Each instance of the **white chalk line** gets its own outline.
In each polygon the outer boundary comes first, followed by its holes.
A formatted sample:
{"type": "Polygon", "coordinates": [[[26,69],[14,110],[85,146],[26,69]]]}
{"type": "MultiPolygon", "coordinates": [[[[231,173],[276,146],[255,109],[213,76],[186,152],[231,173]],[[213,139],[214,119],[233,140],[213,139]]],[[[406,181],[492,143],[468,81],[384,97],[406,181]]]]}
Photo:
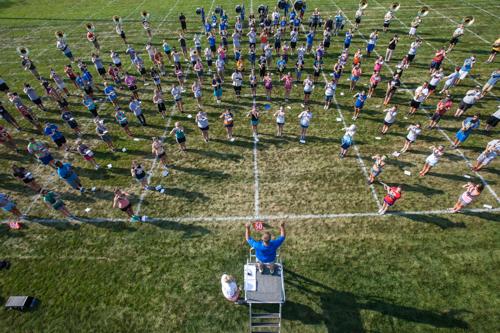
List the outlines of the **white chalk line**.
{"type": "MultiPolygon", "coordinates": [[[[500,198],[498,196],[488,183],[478,172],[474,172],[476,175],[493,196],[497,202],[500,202],[500,198]]],[[[468,166],[471,166],[469,159],[465,156],[461,150],[457,149],[457,150],[460,155],[465,161],[468,166]]],[[[453,143],[447,134],[438,126],[438,129],[443,136],[449,141],[453,143]]],[[[394,73],[390,66],[387,63],[386,66],[393,76],[394,73]]],[[[331,0],[332,4],[338,9],[342,9],[336,4],[334,0],[331,0]]],[[[366,42],[366,39],[362,33],[359,30],[358,33],[366,42]]],[[[346,19],[348,23],[352,26],[354,26],[350,20],[346,19]]],[[[410,90],[406,91],[409,95],[413,96],[410,90]]],[[[404,24],[401,20],[397,19],[400,23],[404,25],[404,24]]],[[[373,52],[378,55],[377,56],[381,55],[376,51],[373,52]]],[[[424,109],[424,113],[428,114],[427,110],[424,109]]],[[[372,0],[377,3],[380,4],[377,0],[372,0]]],[[[406,87],[404,83],[402,83],[402,86],[406,87]]]]}
{"type": "MultiPolygon", "coordinates": [[[[445,18],[451,22],[458,25],[460,23],[456,21],[447,16],[444,15],[436,9],[425,3],[419,0],[417,0],[419,3],[425,6],[429,7],[429,9],[435,12],[442,17],[445,18]]],[[[465,27],[465,31],[466,30],[474,35],[482,41],[490,45],[492,44],[492,43],[468,28],[465,27]]]]}
{"type": "MultiPolygon", "coordinates": [[[[500,212],[500,208],[474,208],[470,209],[463,209],[461,213],[455,213],[448,209],[433,210],[413,211],[390,211],[381,216],[378,212],[359,212],[345,213],[307,214],[282,214],[262,215],[258,218],[265,221],[278,220],[299,220],[316,219],[333,220],[345,218],[370,217],[386,218],[392,216],[412,216],[435,215],[443,215],[475,213],[495,213],[500,212]]],[[[235,222],[242,221],[254,221],[256,218],[252,215],[244,216],[194,216],[176,217],[148,218],[146,223],[177,222],[226,222],[231,221],[235,222]]],[[[129,219],[119,218],[88,218],[78,217],[79,222],[92,224],[107,223],[116,223],[129,222],[129,219]]],[[[66,219],[36,218],[32,218],[26,217],[24,223],[69,223],[70,221],[66,219]]],[[[5,224],[10,221],[4,220],[0,224],[5,224]]]]}
{"type": "Polygon", "coordinates": [[[255,218],[259,218],[260,209],[259,192],[260,194],[259,185],[259,178],[258,157],[258,144],[256,140],[254,140],[253,153],[254,178],[254,214],[255,218]]]}
{"type": "MultiPolygon", "coordinates": [[[[498,19],[499,19],[499,16],[490,12],[490,11],[484,9],[476,5],[475,4],[468,1],[464,1],[462,2],[469,4],[467,5],[472,6],[480,10],[489,15],[498,19]]],[[[490,7],[497,7],[495,6],[487,6],[490,7]]]]}

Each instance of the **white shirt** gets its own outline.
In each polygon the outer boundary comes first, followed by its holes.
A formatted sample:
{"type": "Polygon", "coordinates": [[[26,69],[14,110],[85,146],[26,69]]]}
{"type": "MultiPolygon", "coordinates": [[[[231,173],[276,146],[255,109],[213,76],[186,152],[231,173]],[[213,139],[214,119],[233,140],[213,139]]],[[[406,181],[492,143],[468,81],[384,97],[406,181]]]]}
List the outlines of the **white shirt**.
{"type": "Polygon", "coordinates": [[[416,141],[416,140],[418,136],[421,132],[421,129],[416,127],[415,125],[411,125],[409,128],[409,133],[408,131],[407,139],[411,141],[416,141]]]}
{"type": "Polygon", "coordinates": [[[222,292],[225,298],[227,299],[231,299],[235,297],[238,291],[238,289],[237,284],[233,281],[228,283],[223,280],[224,276],[221,279],[222,292]]]}
{"type": "Polygon", "coordinates": [[[181,89],[179,87],[175,87],[171,89],[171,93],[175,100],[177,100],[181,98],[181,89]]]}
{"type": "Polygon", "coordinates": [[[431,76],[431,80],[430,80],[429,84],[433,86],[437,86],[441,80],[444,76],[445,75],[441,72],[436,72],[431,76]]]}
{"type": "Polygon", "coordinates": [[[387,112],[386,113],[384,120],[386,122],[390,124],[394,123],[396,118],[397,112],[397,110],[393,108],[391,108],[383,111],[387,112]]]}
{"type": "Polygon", "coordinates": [[[305,79],[304,82],[304,91],[307,92],[312,92],[313,88],[313,82],[310,80],[309,79],[305,79]]]}
{"type": "Polygon", "coordinates": [[[414,100],[418,102],[423,102],[427,97],[429,93],[429,92],[428,88],[424,88],[422,85],[415,90],[414,100]]]}
{"type": "Polygon", "coordinates": [[[234,86],[238,87],[242,85],[242,82],[243,78],[241,73],[239,72],[234,72],[231,77],[233,82],[233,86],[234,86]]]}
{"type": "Polygon", "coordinates": [[[477,100],[478,97],[480,97],[480,92],[476,90],[468,90],[466,94],[463,99],[463,102],[469,104],[474,104],[477,100]]]}
{"type": "Polygon", "coordinates": [[[328,96],[333,96],[335,93],[336,88],[336,84],[330,82],[326,84],[325,89],[325,95],[328,96]]]}
{"type": "Polygon", "coordinates": [[[417,50],[420,45],[420,44],[416,42],[412,42],[410,46],[410,49],[408,53],[410,55],[415,55],[417,52],[417,50]]]}
{"type": "Polygon", "coordinates": [[[312,118],[312,113],[310,112],[304,112],[301,116],[300,121],[301,125],[305,126],[309,126],[311,118],[312,118]]]}
{"type": "Polygon", "coordinates": [[[464,31],[464,29],[463,29],[459,27],[454,31],[453,36],[457,37],[458,36],[463,35],[464,31]]]}

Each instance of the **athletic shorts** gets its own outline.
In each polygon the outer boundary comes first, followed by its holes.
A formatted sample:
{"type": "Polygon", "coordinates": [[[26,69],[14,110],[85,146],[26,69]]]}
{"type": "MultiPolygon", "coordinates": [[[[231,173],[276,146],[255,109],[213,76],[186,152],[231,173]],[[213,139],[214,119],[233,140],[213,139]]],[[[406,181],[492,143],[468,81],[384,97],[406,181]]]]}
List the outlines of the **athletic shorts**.
{"type": "Polygon", "coordinates": [[[122,208],[119,209],[122,210],[124,212],[126,212],[130,207],[131,209],[131,203],[128,204],[128,205],[122,208]]]}
{"type": "Polygon", "coordinates": [[[469,104],[462,101],[461,100],[459,107],[459,109],[463,110],[464,112],[466,111],[473,106],[473,104],[469,104]]]}
{"type": "Polygon", "coordinates": [[[9,89],[8,85],[4,82],[0,84],[0,91],[5,92],[9,90],[9,89]]]}
{"type": "Polygon", "coordinates": [[[432,116],[431,119],[432,121],[437,122],[439,121],[442,115],[439,113],[435,112],[432,116]]]}
{"type": "Polygon", "coordinates": [[[125,122],[121,123],[120,122],[120,126],[123,128],[127,127],[128,125],[128,121],[125,122]]]}
{"type": "Polygon", "coordinates": [[[32,101],[35,105],[42,105],[42,101],[41,98],[38,98],[32,101]]]}
{"type": "Polygon", "coordinates": [[[129,90],[132,91],[136,91],[137,90],[137,86],[135,85],[131,85],[133,86],[129,86],[129,90]]]}
{"type": "Polygon", "coordinates": [[[48,165],[51,161],[55,160],[54,159],[51,154],[49,154],[45,156],[38,159],[43,163],[41,164],[48,165]]]}
{"type": "Polygon", "coordinates": [[[436,91],[434,90],[438,87],[437,86],[429,84],[428,86],[428,90],[431,91],[436,91]]]}
{"type": "Polygon", "coordinates": [[[186,142],[186,137],[181,137],[183,138],[176,138],[176,142],[179,144],[186,142]]]}
{"type": "Polygon", "coordinates": [[[459,37],[454,37],[450,39],[449,43],[453,45],[456,45],[458,43],[459,39],[459,37]]]}
{"type": "Polygon", "coordinates": [[[200,130],[203,131],[208,131],[209,130],[209,126],[207,126],[203,128],[199,127],[200,130]]]}
{"type": "Polygon", "coordinates": [[[393,125],[393,123],[390,123],[385,121],[383,122],[385,126],[389,127],[393,125]]]}
{"type": "Polygon", "coordinates": [[[54,141],[55,144],[59,147],[60,147],[66,143],[67,142],[65,137],[61,137],[55,140],[54,141]]]}
{"type": "Polygon", "coordinates": [[[418,109],[420,106],[421,102],[415,101],[413,98],[410,103],[410,106],[413,108],[418,109]]]}
{"type": "Polygon", "coordinates": [[[499,123],[500,119],[493,116],[491,116],[487,119],[486,123],[492,127],[497,127],[495,126],[499,123]]]}
{"type": "Polygon", "coordinates": [[[106,74],[106,70],[103,68],[99,68],[97,69],[99,74],[100,75],[104,75],[106,74]]]}
{"type": "Polygon", "coordinates": [[[441,62],[432,61],[430,67],[432,69],[436,69],[436,70],[440,68],[441,64],[441,62]]]}
{"type": "Polygon", "coordinates": [[[159,112],[166,111],[166,107],[164,103],[158,103],[158,110],[159,112]]]}
{"type": "Polygon", "coordinates": [[[331,96],[325,95],[325,101],[329,102],[333,99],[333,95],[331,96]]]}

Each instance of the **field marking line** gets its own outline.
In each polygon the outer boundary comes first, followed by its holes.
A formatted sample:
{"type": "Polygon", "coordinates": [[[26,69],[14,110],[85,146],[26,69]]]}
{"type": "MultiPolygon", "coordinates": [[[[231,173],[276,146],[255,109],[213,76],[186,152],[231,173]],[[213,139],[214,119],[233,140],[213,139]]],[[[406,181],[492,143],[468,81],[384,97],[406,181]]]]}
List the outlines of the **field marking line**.
{"type": "MultiPolygon", "coordinates": [[[[369,180],[369,175],[365,164],[361,156],[358,146],[354,143],[353,146],[354,149],[356,154],[358,163],[360,166],[363,174],[366,180],[369,180]]],[[[378,208],[379,209],[383,208],[382,207],[374,186],[373,184],[370,184],[369,187],[371,191],[372,196],[378,208]]],[[[336,106],[337,111],[342,121],[344,128],[347,128],[347,124],[345,120],[345,118],[337,101],[335,95],[333,99],[336,106]]],[[[323,77],[325,82],[326,85],[328,82],[327,78],[324,72],[322,72],[323,77]]]]}
{"type": "Polygon", "coordinates": [[[175,7],[176,7],[179,2],[179,0],[175,0],[177,1],[170,7],[170,9],[164,17],[157,27],[155,31],[155,36],[158,33],[162,25],[164,24],[166,20],[170,15],[175,7]]]}
{"type": "Polygon", "coordinates": [[[475,4],[468,1],[463,1],[463,2],[468,4],[468,5],[476,8],[484,12],[489,15],[498,19],[500,18],[500,16],[497,15],[492,13],[491,12],[480,7],[476,5],[475,4]]]}
{"type": "MultiPolygon", "coordinates": [[[[478,172],[474,171],[474,173],[481,181],[498,203],[500,203],[500,199],[496,193],[491,187],[488,183],[478,172]]],[[[463,153],[460,149],[455,149],[459,154],[465,161],[468,166],[472,166],[470,161],[463,153]]],[[[449,142],[453,143],[449,136],[438,126],[439,131],[449,142]]],[[[392,75],[394,75],[392,68],[386,63],[385,65],[392,75]]],[[[334,0],[331,0],[332,4],[339,10],[342,9],[336,4],[334,0]]],[[[367,40],[362,33],[358,29],[358,33],[366,42],[367,40]]],[[[347,22],[352,26],[354,26],[350,20],[346,18],[347,22]]],[[[411,96],[413,96],[412,92],[409,90],[405,91],[411,96]]],[[[374,49],[374,53],[378,56],[381,55],[374,49]]],[[[405,25],[400,19],[396,18],[401,24],[405,25]]],[[[407,86],[402,82],[402,86],[406,88],[407,86]]],[[[426,114],[429,114],[427,110],[423,109],[426,114]]],[[[377,3],[380,4],[377,0],[372,0],[377,3]]]]}
{"type": "Polygon", "coordinates": [[[260,210],[260,205],[259,192],[260,194],[259,185],[259,178],[258,157],[258,144],[256,140],[254,140],[253,153],[253,158],[254,180],[254,216],[257,220],[259,218],[260,210]]]}
{"type": "MultiPolygon", "coordinates": [[[[161,137],[160,138],[161,143],[163,144],[167,136],[167,135],[173,115],[175,112],[176,105],[173,105],[172,108],[170,115],[166,122],[165,129],[161,137]]],[[[149,186],[151,182],[154,172],[156,169],[159,159],[160,158],[156,157],[155,158],[150,169],[148,173],[147,182],[147,186],[149,186]]],[[[149,190],[143,189],[142,188],[138,205],[137,203],[135,214],[139,216],[142,205],[142,204],[149,190]]]]}
{"type": "MultiPolygon", "coordinates": [[[[420,0],[417,0],[419,3],[423,5],[428,7],[431,10],[435,12],[443,18],[445,18],[449,20],[451,22],[458,25],[460,23],[456,21],[447,16],[444,15],[436,9],[425,3],[420,0]]],[[[482,41],[490,45],[493,43],[485,39],[484,38],[473,31],[466,27],[464,29],[471,33],[477,37],[482,41]]]]}
{"type": "MultiPolygon", "coordinates": [[[[374,217],[384,218],[392,216],[410,216],[433,215],[442,215],[461,214],[459,213],[454,213],[449,209],[442,209],[438,210],[408,211],[390,211],[383,215],[376,212],[331,213],[319,214],[285,214],[263,215],[259,217],[263,220],[292,220],[315,219],[323,219],[332,220],[344,218],[367,217],[374,217]]],[[[245,221],[253,221],[256,217],[250,214],[246,216],[197,216],[175,217],[153,218],[148,219],[146,223],[177,222],[212,222],[245,221]]],[[[129,219],[119,218],[87,218],[79,217],[81,223],[97,224],[100,223],[112,223],[129,222],[129,219]]],[[[32,218],[26,218],[24,223],[69,223],[68,219],[32,218]]],[[[500,207],[490,209],[480,208],[463,209],[461,213],[485,213],[490,212],[495,213],[500,212],[500,207]]],[[[5,224],[10,221],[4,219],[0,224],[5,224]]]]}

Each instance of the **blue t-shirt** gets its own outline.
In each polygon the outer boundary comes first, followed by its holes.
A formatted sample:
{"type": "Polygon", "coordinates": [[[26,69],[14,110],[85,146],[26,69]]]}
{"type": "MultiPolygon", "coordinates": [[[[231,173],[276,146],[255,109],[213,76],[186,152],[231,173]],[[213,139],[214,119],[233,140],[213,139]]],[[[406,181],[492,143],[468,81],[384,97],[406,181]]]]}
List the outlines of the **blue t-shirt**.
{"type": "Polygon", "coordinates": [[[274,261],[276,257],[276,251],[281,245],[285,239],[285,237],[281,236],[274,240],[270,240],[268,246],[265,246],[262,241],[256,241],[250,237],[248,241],[248,244],[255,249],[256,253],[256,257],[260,262],[265,263],[269,263],[274,261]]]}
{"type": "Polygon", "coordinates": [[[60,177],[64,179],[71,180],[75,179],[76,178],[76,174],[73,172],[72,167],[70,163],[64,163],[61,167],[57,168],[57,172],[60,177]]]}
{"type": "Polygon", "coordinates": [[[44,132],[44,134],[51,137],[52,140],[57,140],[63,137],[63,134],[59,131],[57,126],[53,124],[49,124],[45,127],[44,132]]]}
{"type": "Polygon", "coordinates": [[[363,106],[365,101],[366,101],[367,97],[367,95],[362,95],[360,94],[357,98],[355,104],[356,108],[357,106],[358,108],[363,106]]]}
{"type": "Polygon", "coordinates": [[[314,38],[314,34],[312,33],[308,33],[306,37],[306,43],[309,45],[313,44],[314,38]]]}
{"type": "Polygon", "coordinates": [[[352,39],[352,33],[351,35],[348,31],[345,35],[344,43],[346,44],[350,44],[352,39]]]}
{"type": "Polygon", "coordinates": [[[216,42],[215,37],[211,36],[209,36],[208,41],[210,46],[215,46],[216,44],[216,42]]]}

